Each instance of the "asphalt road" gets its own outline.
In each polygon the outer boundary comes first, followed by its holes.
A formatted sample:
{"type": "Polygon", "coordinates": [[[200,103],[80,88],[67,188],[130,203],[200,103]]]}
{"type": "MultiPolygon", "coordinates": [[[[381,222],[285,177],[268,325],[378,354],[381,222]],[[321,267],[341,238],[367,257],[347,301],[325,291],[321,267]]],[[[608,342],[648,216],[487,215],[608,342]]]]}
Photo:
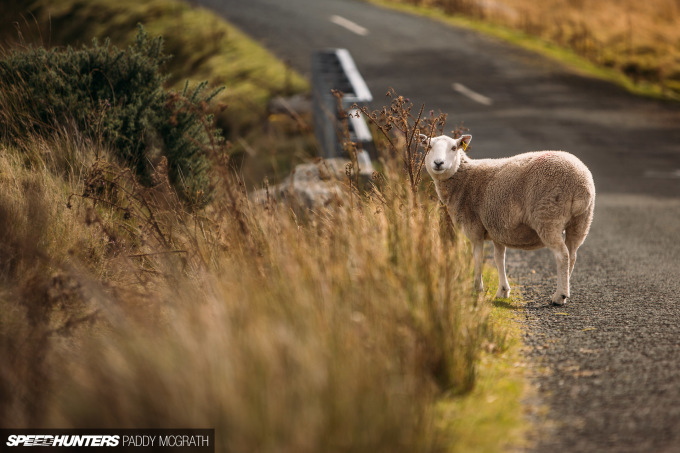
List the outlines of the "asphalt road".
{"type": "Polygon", "coordinates": [[[680,105],[638,98],[606,83],[581,77],[553,62],[473,32],[351,0],[197,0],[198,4],[213,8],[302,73],[309,75],[312,51],[338,46],[349,49],[375,98],[375,108],[390,102],[382,97],[390,86],[419,106],[449,113],[449,124],[464,123],[472,135],[471,157],[502,157],[530,150],[561,149],[577,154],[591,169],[598,193],[593,227],[580,252],[572,280],[572,298],[563,308],[546,305],[555,284],[555,265],[550,252],[508,252],[509,277],[517,282],[528,303],[525,313],[527,354],[537,392],[535,404],[548,406],[547,416],[536,417],[538,429],[534,452],[680,452],[680,185],[680,105]]]}

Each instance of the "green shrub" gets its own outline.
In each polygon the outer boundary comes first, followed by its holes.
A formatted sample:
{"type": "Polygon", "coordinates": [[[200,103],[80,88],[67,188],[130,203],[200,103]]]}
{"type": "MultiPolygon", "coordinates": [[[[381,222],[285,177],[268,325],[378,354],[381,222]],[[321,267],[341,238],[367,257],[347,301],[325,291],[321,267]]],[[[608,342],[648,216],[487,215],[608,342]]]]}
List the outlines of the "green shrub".
{"type": "Polygon", "coordinates": [[[201,204],[209,197],[208,162],[205,149],[221,139],[220,133],[215,129],[205,106],[217,92],[203,97],[204,83],[189,93],[188,85],[181,94],[164,90],[163,83],[167,77],[161,70],[170,57],[163,53],[163,39],[159,37],[151,39],[140,25],[136,41],[124,51],[112,46],[107,39],[102,45],[95,39],[89,47],[46,50],[41,47],[10,51],[0,61],[0,130],[5,139],[16,141],[30,133],[48,134],[58,127],[71,124],[93,139],[102,140],[113,149],[119,158],[133,169],[142,181],[149,181],[154,154],[158,150],[168,158],[171,180],[180,194],[189,202],[201,204]]]}

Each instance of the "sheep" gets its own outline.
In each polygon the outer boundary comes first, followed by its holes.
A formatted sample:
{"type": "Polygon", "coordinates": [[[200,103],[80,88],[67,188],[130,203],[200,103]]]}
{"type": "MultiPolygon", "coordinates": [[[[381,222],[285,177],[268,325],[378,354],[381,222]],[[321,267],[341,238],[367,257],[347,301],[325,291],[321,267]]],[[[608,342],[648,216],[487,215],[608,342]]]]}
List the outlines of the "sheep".
{"type": "Polygon", "coordinates": [[[484,291],[481,273],[484,240],[491,240],[494,245],[494,256],[500,281],[495,298],[508,298],[511,290],[505,271],[505,247],[527,250],[533,250],[547,247],[554,255],[557,266],[557,289],[550,299],[554,305],[563,305],[570,296],[570,278],[577,256],[577,251],[587,236],[592,221],[595,201],[595,185],[589,169],[574,155],[560,151],[530,152],[507,158],[493,159],[470,159],[465,152],[472,138],[469,134],[456,139],[444,135],[430,138],[420,133],[420,143],[426,148],[425,165],[441,202],[446,205],[454,223],[460,226],[473,246],[475,290],[484,291]]]}

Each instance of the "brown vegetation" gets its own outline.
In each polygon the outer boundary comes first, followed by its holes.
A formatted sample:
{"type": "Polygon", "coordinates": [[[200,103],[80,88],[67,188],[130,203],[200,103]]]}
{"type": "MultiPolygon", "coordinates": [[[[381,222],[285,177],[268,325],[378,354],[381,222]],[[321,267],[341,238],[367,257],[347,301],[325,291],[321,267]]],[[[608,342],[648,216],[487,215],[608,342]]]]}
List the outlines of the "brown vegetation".
{"type": "Polygon", "coordinates": [[[648,83],[657,84],[671,96],[680,97],[680,3],[676,0],[651,0],[642,2],[633,0],[614,1],[578,0],[550,0],[537,2],[532,0],[388,0],[392,2],[406,3],[439,8],[448,14],[459,14],[519,30],[569,49],[600,66],[616,69],[632,79],[636,83],[648,83]]]}
{"type": "Polygon", "coordinates": [[[206,151],[214,162],[215,200],[201,212],[187,212],[169,184],[164,160],[157,164],[151,187],[140,186],[130,170],[119,166],[104,146],[65,128],[46,138],[33,137],[0,145],[0,348],[4,360],[0,364],[0,424],[4,427],[216,427],[220,446],[225,451],[435,451],[441,440],[435,428],[433,403],[439,395],[466,392],[474,386],[478,359],[484,344],[503,344],[503,334],[491,327],[488,307],[470,293],[468,258],[461,240],[452,235],[438,205],[423,191],[412,190],[394,147],[385,149],[380,189],[362,195],[348,184],[344,190],[351,203],[340,203],[300,217],[283,205],[253,206],[226,163],[227,154],[216,142],[206,151]]]}
{"type": "MultiPolygon", "coordinates": [[[[409,142],[386,139],[381,148],[381,172],[368,192],[358,192],[350,164],[339,201],[317,212],[301,211],[273,202],[255,206],[248,198],[244,181],[233,172],[234,145],[218,140],[207,110],[176,93],[168,100],[200,117],[198,122],[212,140],[199,144],[212,164],[209,176],[214,195],[206,207],[189,209],[169,182],[168,159],[150,159],[151,173],[145,182],[126,166],[103,135],[86,134],[68,119],[53,122],[38,135],[28,115],[30,107],[4,85],[0,92],[0,192],[0,370],[0,427],[125,428],[215,427],[221,451],[438,451],[465,436],[450,427],[463,412],[445,398],[468,393],[476,386],[481,354],[500,354],[508,345],[505,328],[494,327],[488,303],[471,293],[468,253],[431,193],[418,184],[419,157],[409,142]]],[[[387,132],[390,121],[407,136],[415,135],[414,119],[400,97],[397,103],[372,119],[387,132]]],[[[309,129],[299,119],[271,124],[264,140],[274,142],[282,135],[295,138],[284,142],[299,154],[310,133],[301,138],[298,131],[309,129]]],[[[261,99],[250,92],[260,79],[245,72],[239,103],[231,102],[232,115],[250,114],[260,119],[261,99]]],[[[254,53],[231,38],[234,69],[254,53]]],[[[62,19],[95,3],[60,3],[62,19]]],[[[135,5],[165,11],[176,3],[157,1],[135,5]]],[[[123,6],[118,20],[139,10],[123,6]]],[[[101,110],[85,111],[97,125],[101,110]]],[[[263,149],[239,138],[242,147],[263,149]]],[[[114,2],[101,1],[102,12],[114,2]]],[[[517,402],[518,389],[507,392],[517,402]]]]}

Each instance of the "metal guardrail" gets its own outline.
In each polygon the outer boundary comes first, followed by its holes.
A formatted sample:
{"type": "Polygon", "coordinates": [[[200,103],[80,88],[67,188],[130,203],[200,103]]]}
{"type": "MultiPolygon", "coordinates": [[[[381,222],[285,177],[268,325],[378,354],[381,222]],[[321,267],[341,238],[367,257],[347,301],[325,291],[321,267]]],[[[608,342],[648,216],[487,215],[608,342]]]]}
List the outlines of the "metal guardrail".
{"type": "Polygon", "coordinates": [[[365,119],[361,114],[357,116],[358,110],[350,108],[355,104],[360,107],[366,106],[373,100],[372,95],[347,49],[331,49],[314,53],[312,59],[312,83],[313,107],[315,131],[324,158],[347,157],[343,149],[344,134],[340,115],[338,102],[331,90],[337,90],[343,92],[342,108],[349,116],[348,126],[351,140],[357,144],[359,164],[366,163],[370,165],[369,152],[373,152],[373,139],[365,119]]]}

